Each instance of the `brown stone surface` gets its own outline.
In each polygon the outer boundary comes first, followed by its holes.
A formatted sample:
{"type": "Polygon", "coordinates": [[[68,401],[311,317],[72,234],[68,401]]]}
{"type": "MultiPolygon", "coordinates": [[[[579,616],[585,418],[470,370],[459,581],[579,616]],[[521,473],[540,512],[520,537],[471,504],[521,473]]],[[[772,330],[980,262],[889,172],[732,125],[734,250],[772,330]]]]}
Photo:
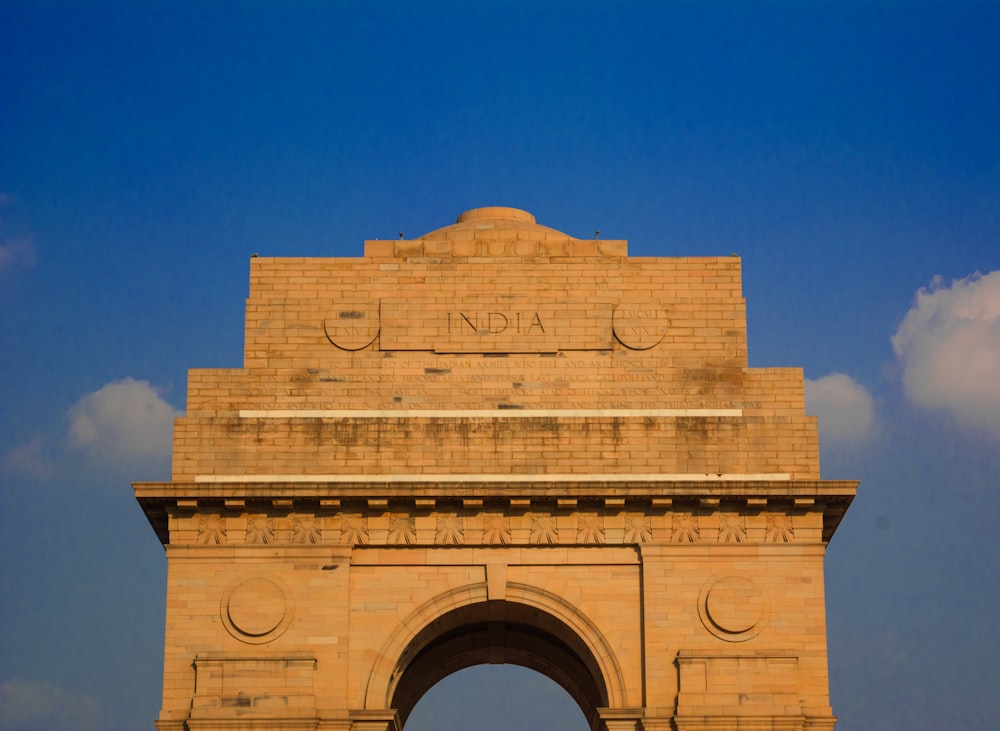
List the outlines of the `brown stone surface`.
{"type": "Polygon", "coordinates": [[[547,674],[569,691],[596,729],[739,728],[776,729],[830,728],[822,557],[857,483],[820,480],[816,419],[805,415],[802,372],[792,368],[749,368],[739,258],[628,258],[624,241],[584,241],[540,225],[525,211],[493,207],[466,212],[453,224],[411,241],[366,241],[364,258],[252,259],[243,368],[190,371],[186,414],[175,425],[172,482],[135,484],[136,494],[168,553],[168,585],[162,729],[391,729],[403,724],[422,692],[455,669],[486,662],[519,663],[547,674]]]}

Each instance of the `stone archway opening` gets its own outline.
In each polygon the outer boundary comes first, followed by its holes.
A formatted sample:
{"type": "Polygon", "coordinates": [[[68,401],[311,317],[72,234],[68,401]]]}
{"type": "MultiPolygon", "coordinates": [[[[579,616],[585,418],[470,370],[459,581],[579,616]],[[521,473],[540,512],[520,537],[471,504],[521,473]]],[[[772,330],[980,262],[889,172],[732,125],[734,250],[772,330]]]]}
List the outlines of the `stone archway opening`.
{"type": "Polygon", "coordinates": [[[414,707],[429,690],[446,677],[465,669],[480,665],[516,665],[542,674],[564,689],[580,709],[589,727],[598,728],[600,709],[608,706],[608,691],[597,660],[584,642],[570,627],[554,616],[536,608],[508,601],[489,601],[464,606],[439,616],[415,635],[397,661],[391,681],[391,707],[397,711],[400,724],[404,727],[414,707]]]}
{"type": "Polygon", "coordinates": [[[405,731],[510,731],[514,729],[545,729],[549,731],[590,731],[590,725],[577,704],[562,687],[543,674],[513,664],[495,665],[484,664],[459,670],[438,682],[418,702],[406,723],[405,731]]]}

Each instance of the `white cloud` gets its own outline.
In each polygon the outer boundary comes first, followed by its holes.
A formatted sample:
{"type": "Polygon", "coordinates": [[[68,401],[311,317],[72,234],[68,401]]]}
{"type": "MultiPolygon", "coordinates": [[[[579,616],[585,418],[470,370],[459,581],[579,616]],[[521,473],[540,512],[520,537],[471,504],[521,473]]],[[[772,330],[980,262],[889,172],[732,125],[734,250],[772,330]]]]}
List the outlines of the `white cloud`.
{"type": "Polygon", "coordinates": [[[1000,438],[1000,269],[984,275],[977,273],[946,285],[939,276],[929,286],[918,291],[914,303],[891,340],[902,369],[902,378],[906,396],[924,406],[945,409],[966,425],[985,430],[1000,438]]]}
{"type": "Polygon", "coordinates": [[[52,478],[56,473],[52,460],[48,453],[49,440],[41,434],[36,434],[28,442],[10,449],[0,462],[4,469],[8,469],[18,473],[41,479],[52,478]]]}
{"type": "Polygon", "coordinates": [[[70,446],[84,451],[99,462],[117,465],[133,465],[140,461],[162,460],[171,454],[173,419],[181,413],[160,397],[158,391],[145,381],[137,381],[129,377],[106,385],[99,390],[83,396],[68,412],[69,423],[68,438],[70,446]]]}
{"type": "Polygon", "coordinates": [[[21,267],[30,268],[34,266],[36,257],[34,243],[26,238],[18,240],[10,240],[0,245],[0,272],[21,267]]]}
{"type": "Polygon", "coordinates": [[[127,377],[107,384],[98,390],[83,396],[66,413],[66,433],[39,433],[0,456],[0,470],[43,481],[62,479],[70,475],[147,479],[168,469],[172,446],[173,420],[183,414],[162,398],[159,391],[146,382],[127,377]]]}
{"type": "Polygon", "coordinates": [[[55,685],[12,679],[0,683],[0,731],[50,731],[54,729],[73,729],[77,731],[91,731],[100,727],[99,701],[92,696],[65,690],[55,685]]]}
{"type": "Polygon", "coordinates": [[[875,420],[875,412],[873,399],[865,387],[855,381],[848,374],[834,373],[815,380],[805,379],[805,396],[808,413],[818,416],[820,436],[823,441],[845,444],[863,441],[872,433],[875,420]]]}

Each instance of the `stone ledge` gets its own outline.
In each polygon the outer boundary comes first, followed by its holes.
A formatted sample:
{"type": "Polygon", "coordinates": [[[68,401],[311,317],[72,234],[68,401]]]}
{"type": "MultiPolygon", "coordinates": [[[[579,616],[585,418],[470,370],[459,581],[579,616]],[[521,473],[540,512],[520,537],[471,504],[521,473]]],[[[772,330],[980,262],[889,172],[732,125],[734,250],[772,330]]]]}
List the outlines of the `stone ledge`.
{"type": "MultiPolygon", "coordinates": [[[[541,479],[533,484],[483,483],[464,485],[428,481],[421,485],[410,483],[361,484],[293,483],[135,483],[136,496],[163,545],[170,544],[170,519],[204,513],[219,517],[249,514],[272,515],[277,518],[294,515],[300,523],[305,515],[316,521],[342,513],[405,513],[409,520],[423,520],[439,512],[470,517],[489,511],[521,516],[537,511],[561,519],[593,513],[602,517],[636,511],[648,515],[709,516],[728,511],[750,516],[768,512],[790,515],[822,514],[822,541],[828,542],[856,493],[856,481],[821,481],[715,482],[679,481],[672,483],[625,481],[552,483],[541,479]]],[[[436,539],[416,541],[416,527],[412,528],[414,543],[435,545],[436,539]]],[[[604,544],[591,536],[579,544],[604,544]]],[[[323,543],[308,536],[295,534],[306,542],[323,543]]],[[[289,534],[287,543],[298,540],[289,534]]],[[[216,537],[215,544],[227,543],[216,537]]]]}

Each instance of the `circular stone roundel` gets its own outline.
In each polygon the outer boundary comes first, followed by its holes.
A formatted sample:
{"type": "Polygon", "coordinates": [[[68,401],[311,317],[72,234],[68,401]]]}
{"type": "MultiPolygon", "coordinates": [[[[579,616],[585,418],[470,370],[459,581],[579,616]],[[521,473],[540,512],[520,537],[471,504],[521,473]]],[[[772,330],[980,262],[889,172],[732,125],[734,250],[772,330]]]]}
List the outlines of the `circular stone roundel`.
{"type": "Polygon", "coordinates": [[[665,311],[656,303],[623,302],[615,307],[612,320],[614,335],[623,345],[632,350],[646,350],[654,347],[662,341],[667,332],[668,323],[665,311]]]}
{"type": "Polygon", "coordinates": [[[767,602],[761,590],[749,579],[736,576],[728,576],[708,583],[702,590],[698,603],[699,614],[703,623],[708,630],[721,639],[736,642],[747,640],[758,635],[766,622],[767,602]]]}
{"type": "Polygon", "coordinates": [[[379,334],[380,324],[378,302],[341,302],[327,314],[324,320],[324,330],[329,340],[340,349],[350,351],[360,350],[371,344],[379,334]]]}
{"type": "Polygon", "coordinates": [[[244,579],[231,586],[223,598],[221,609],[222,620],[230,634],[241,641],[256,644],[269,642],[281,634],[291,620],[291,607],[287,592],[277,579],[262,576],[244,579]]]}

